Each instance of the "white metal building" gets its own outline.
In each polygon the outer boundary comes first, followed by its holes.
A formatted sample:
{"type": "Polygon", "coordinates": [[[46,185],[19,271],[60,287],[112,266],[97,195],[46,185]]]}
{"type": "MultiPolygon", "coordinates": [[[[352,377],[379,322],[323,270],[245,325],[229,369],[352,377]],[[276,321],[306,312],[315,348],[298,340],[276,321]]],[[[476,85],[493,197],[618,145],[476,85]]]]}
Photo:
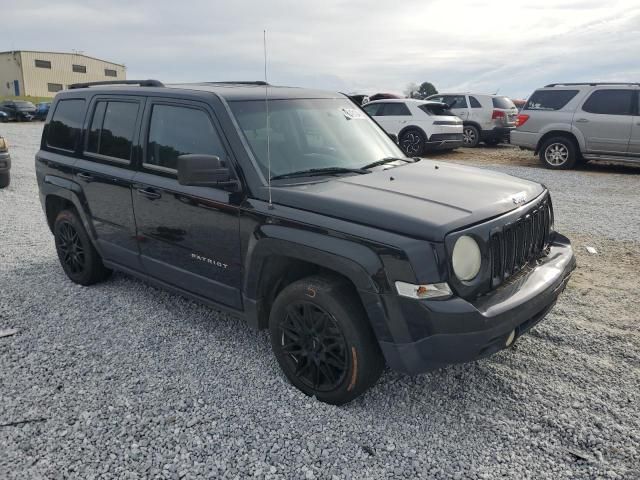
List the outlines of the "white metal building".
{"type": "Polygon", "coordinates": [[[126,70],[124,65],[98,59],[81,54],[32,51],[9,51],[0,53],[0,96],[28,96],[53,97],[57,91],[67,88],[69,84],[93,81],[120,80],[126,79],[126,70]]]}

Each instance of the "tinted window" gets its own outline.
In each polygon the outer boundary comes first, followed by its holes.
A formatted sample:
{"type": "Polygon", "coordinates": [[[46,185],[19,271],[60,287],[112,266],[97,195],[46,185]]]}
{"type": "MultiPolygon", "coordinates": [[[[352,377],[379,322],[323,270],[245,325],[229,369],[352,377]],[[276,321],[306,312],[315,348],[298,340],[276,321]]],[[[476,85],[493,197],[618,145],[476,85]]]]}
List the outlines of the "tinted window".
{"type": "Polygon", "coordinates": [[[494,108],[505,109],[516,109],[515,105],[511,100],[506,97],[492,97],[493,106],[494,108]]]}
{"type": "Polygon", "coordinates": [[[130,159],[135,126],[138,112],[138,103],[114,101],[106,102],[102,101],[97,103],[89,133],[88,151],[93,153],[126,160],[130,159]]]}
{"type": "Polygon", "coordinates": [[[524,110],[558,110],[564,107],[569,101],[575,97],[579,90],[539,90],[534,92],[525,105],[524,110]]]}
{"type": "Polygon", "coordinates": [[[426,113],[430,115],[443,116],[455,116],[452,112],[444,107],[444,105],[432,104],[423,104],[418,107],[426,113]]]}
{"type": "Polygon", "coordinates": [[[449,105],[450,108],[467,108],[467,103],[466,99],[464,95],[444,95],[441,101],[449,105]]]}
{"type": "Polygon", "coordinates": [[[226,156],[220,140],[207,114],[203,111],[197,109],[164,105],[154,105],[149,130],[146,159],[145,163],[176,170],[178,156],[185,154],[206,154],[219,156],[223,161],[226,156]]]}
{"type": "Polygon", "coordinates": [[[78,73],[86,73],[87,71],[87,69],[85,65],[78,65],[74,64],[73,66],[72,64],[72,71],[78,73]]]}
{"type": "Polygon", "coordinates": [[[377,103],[373,103],[375,104],[368,104],[362,108],[370,115],[373,116],[379,115],[379,112],[383,104],[377,103]]]}
{"type": "Polygon", "coordinates": [[[469,100],[471,108],[482,108],[482,106],[478,100],[475,97],[471,96],[470,95],[469,100]]]}
{"type": "Polygon", "coordinates": [[[64,87],[60,84],[54,83],[48,83],[48,91],[51,92],[57,92],[62,90],[63,88],[64,87]]]}
{"type": "Polygon", "coordinates": [[[407,106],[403,103],[386,103],[378,114],[378,115],[389,116],[409,116],[410,112],[407,106]]]}
{"type": "Polygon", "coordinates": [[[73,99],[69,100],[61,100],[57,105],[51,121],[47,128],[47,146],[68,150],[75,150],[77,139],[81,128],[84,115],[85,105],[85,101],[80,99],[73,99]]]}
{"type": "Polygon", "coordinates": [[[35,60],[35,66],[39,68],[44,68],[51,69],[51,63],[50,61],[40,60],[35,60]]]}
{"type": "Polygon", "coordinates": [[[595,90],[584,104],[582,108],[585,112],[600,114],[623,115],[631,115],[632,109],[632,98],[633,94],[632,90],[611,89],[595,90]]]}
{"type": "Polygon", "coordinates": [[[105,69],[105,76],[113,77],[117,77],[117,71],[115,70],[109,69],[105,69]]]}

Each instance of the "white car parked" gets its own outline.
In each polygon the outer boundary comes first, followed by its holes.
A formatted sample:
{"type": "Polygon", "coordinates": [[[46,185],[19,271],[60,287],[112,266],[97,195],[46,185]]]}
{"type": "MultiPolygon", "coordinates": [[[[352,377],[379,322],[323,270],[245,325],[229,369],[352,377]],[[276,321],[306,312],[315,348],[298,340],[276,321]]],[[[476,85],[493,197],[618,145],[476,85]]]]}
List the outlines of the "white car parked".
{"type": "Polygon", "coordinates": [[[409,156],[419,156],[430,150],[451,150],[463,145],[463,121],[451,113],[444,103],[410,99],[385,99],[370,102],[362,107],[388,133],[398,136],[400,148],[409,156]]]}
{"type": "Polygon", "coordinates": [[[515,130],[518,111],[514,103],[508,97],[493,95],[459,93],[442,93],[430,96],[427,100],[442,102],[448,105],[452,113],[462,119],[464,123],[464,147],[475,147],[482,141],[487,145],[494,146],[502,142],[508,142],[511,130],[515,130]]]}

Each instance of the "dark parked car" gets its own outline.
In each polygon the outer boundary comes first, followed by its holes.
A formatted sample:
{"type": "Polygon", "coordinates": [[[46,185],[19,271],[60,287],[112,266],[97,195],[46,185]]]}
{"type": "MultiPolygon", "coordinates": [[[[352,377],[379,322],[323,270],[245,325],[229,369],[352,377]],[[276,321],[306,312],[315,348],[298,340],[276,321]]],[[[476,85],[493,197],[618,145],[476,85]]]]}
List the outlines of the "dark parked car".
{"type": "Polygon", "coordinates": [[[31,121],[34,117],[36,109],[34,104],[28,101],[16,100],[6,100],[1,102],[0,103],[0,110],[4,111],[7,114],[8,120],[19,121],[31,121]]]}
{"type": "Polygon", "coordinates": [[[550,311],[576,265],[569,240],[555,230],[550,192],[541,184],[481,169],[405,157],[386,133],[345,95],[296,88],[208,83],[165,86],[153,79],[107,88],[94,84],[80,84],[56,95],[35,162],[40,196],[62,268],[71,280],[85,286],[104,280],[114,268],[245,318],[251,328],[269,328],[272,348],[285,375],[298,389],[327,403],[342,404],[360,395],[377,381],[385,365],[411,375],[454,362],[472,361],[510,346],[550,311]]]}
{"type": "Polygon", "coordinates": [[[9,121],[9,117],[7,113],[0,109],[0,123],[3,123],[9,121]]]}
{"type": "Polygon", "coordinates": [[[0,189],[8,186],[10,182],[10,176],[11,160],[10,155],[8,149],[8,144],[4,138],[0,134],[0,189]]]}
{"type": "Polygon", "coordinates": [[[34,115],[34,119],[44,121],[46,118],[50,109],[51,103],[52,102],[41,102],[43,103],[39,103],[34,107],[36,107],[34,115]]]}

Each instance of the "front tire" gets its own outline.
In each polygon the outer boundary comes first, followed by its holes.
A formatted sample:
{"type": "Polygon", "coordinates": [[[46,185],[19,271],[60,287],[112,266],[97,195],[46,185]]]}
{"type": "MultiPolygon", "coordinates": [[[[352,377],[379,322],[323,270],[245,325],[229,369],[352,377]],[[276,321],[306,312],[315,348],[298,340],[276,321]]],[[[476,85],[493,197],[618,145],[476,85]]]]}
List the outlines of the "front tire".
{"type": "Polygon", "coordinates": [[[472,125],[464,125],[463,130],[463,147],[474,148],[479,144],[480,138],[480,134],[478,128],[472,125]]]}
{"type": "Polygon", "coordinates": [[[565,137],[553,137],[546,140],[541,147],[539,153],[540,162],[547,168],[557,170],[566,169],[570,169],[574,167],[577,160],[577,148],[575,144],[572,140],[565,137]]]}
{"type": "Polygon", "coordinates": [[[424,134],[420,130],[412,128],[406,131],[401,135],[399,143],[402,150],[409,157],[418,157],[423,155],[426,147],[426,140],[424,134]]]}
{"type": "Polygon", "coordinates": [[[76,213],[70,210],[63,210],[58,215],[54,223],[54,236],[56,249],[60,263],[68,277],[74,282],[86,286],[102,281],[110,275],[111,271],[104,266],[99,254],[95,249],[76,213]]]}
{"type": "Polygon", "coordinates": [[[325,276],[313,276],[291,283],[278,295],[272,307],[269,322],[272,349],[285,375],[292,384],[304,393],[326,403],[340,405],[353,400],[376,383],[384,367],[384,361],[374,334],[368,322],[364,311],[353,290],[348,283],[339,279],[325,276]]]}

